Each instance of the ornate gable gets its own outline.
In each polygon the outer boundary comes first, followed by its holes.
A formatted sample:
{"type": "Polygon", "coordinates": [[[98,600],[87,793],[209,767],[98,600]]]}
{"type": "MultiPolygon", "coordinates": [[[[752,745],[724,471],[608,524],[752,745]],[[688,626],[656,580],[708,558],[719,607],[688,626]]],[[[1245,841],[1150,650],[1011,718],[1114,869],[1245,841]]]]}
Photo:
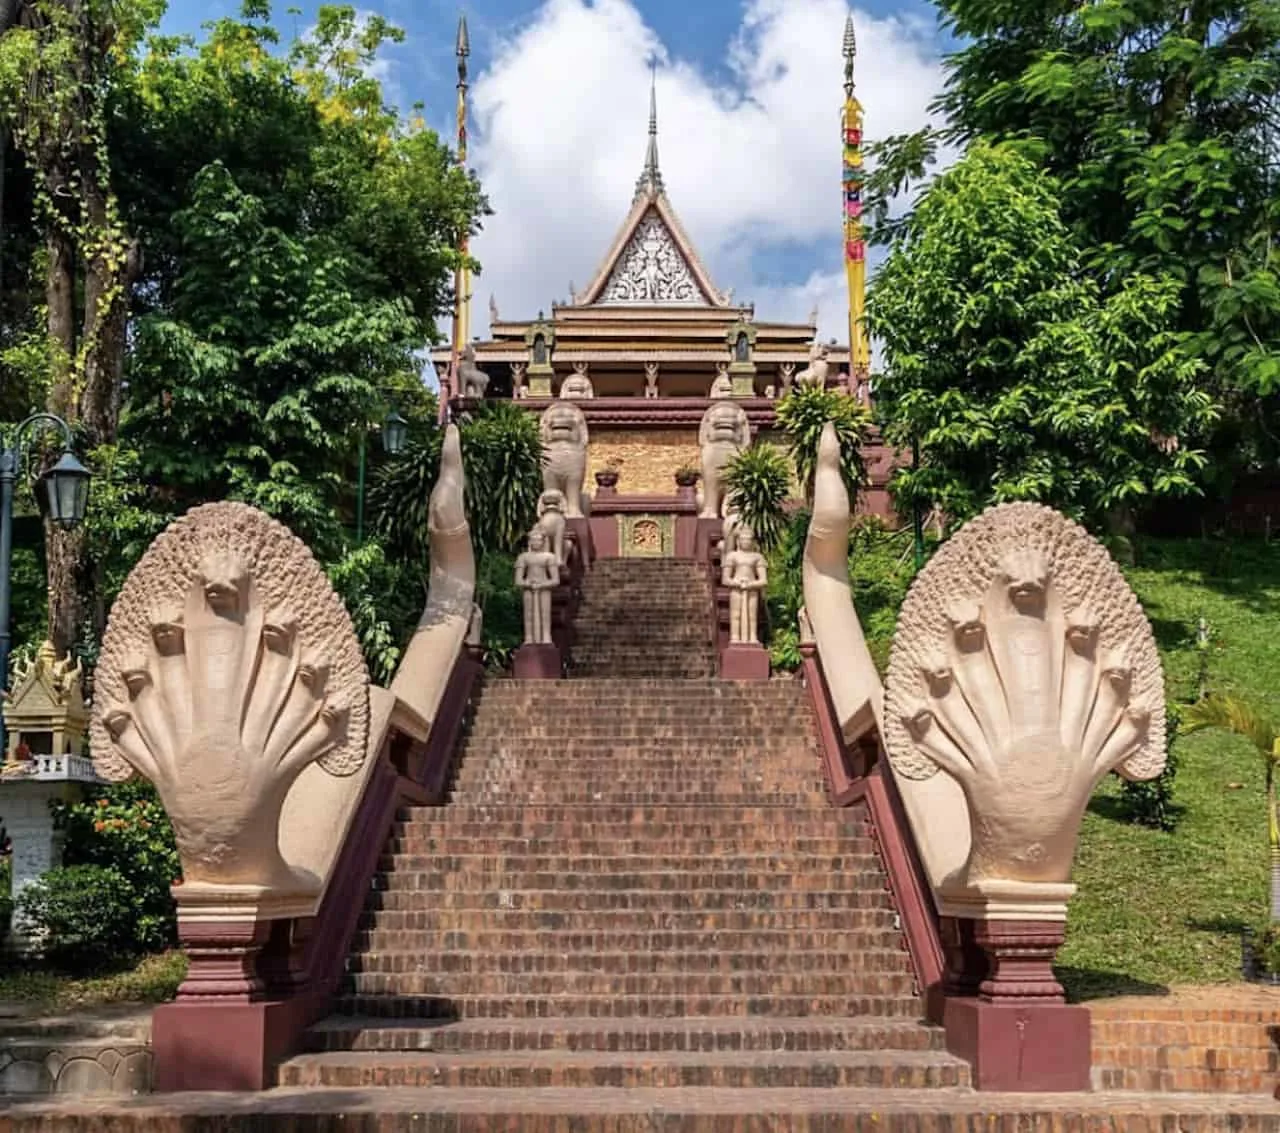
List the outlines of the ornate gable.
{"type": "Polygon", "coordinates": [[[636,228],[615,264],[596,303],[604,304],[645,303],[708,305],[709,298],[703,291],[673,235],[656,211],[650,209],[636,228]]]}

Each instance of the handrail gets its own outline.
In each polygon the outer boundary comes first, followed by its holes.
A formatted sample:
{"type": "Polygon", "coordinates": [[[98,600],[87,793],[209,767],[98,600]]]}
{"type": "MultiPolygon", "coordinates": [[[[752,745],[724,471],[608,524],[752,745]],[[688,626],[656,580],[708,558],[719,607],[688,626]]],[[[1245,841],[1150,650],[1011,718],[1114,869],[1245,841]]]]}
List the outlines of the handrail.
{"type": "Polygon", "coordinates": [[[866,806],[876,844],[899,917],[928,1020],[940,1024],[944,1005],[946,965],[939,916],[925,870],[920,860],[892,773],[878,753],[862,749],[851,753],[841,739],[824,672],[814,645],[802,646],[802,676],[815,715],[824,775],[834,807],[849,807],[861,801],[866,806]]]}

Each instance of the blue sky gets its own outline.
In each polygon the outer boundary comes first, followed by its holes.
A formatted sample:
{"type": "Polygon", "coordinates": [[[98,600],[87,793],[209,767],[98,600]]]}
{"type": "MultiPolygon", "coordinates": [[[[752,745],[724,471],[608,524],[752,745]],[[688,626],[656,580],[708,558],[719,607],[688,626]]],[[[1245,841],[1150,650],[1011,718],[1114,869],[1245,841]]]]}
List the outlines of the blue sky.
{"type": "MultiPolygon", "coordinates": [[[[483,266],[475,305],[483,331],[490,290],[507,318],[529,316],[568,296],[568,282],[588,283],[626,211],[643,156],[649,57],[657,56],[661,163],[671,199],[719,285],[756,302],[759,317],[803,318],[817,305],[821,331],[844,338],[840,260],[839,168],[840,42],[846,8],[844,0],[469,0],[463,5],[471,32],[472,158],[496,211],[474,249],[483,266]]],[[[940,83],[940,40],[932,4],[919,0],[863,0],[852,9],[859,29],[859,92],[867,109],[869,136],[915,128],[926,121],[928,102],[940,83]]],[[[356,8],[381,14],[405,29],[406,41],[386,52],[378,68],[389,93],[403,108],[420,101],[432,126],[451,131],[455,76],[453,46],[459,6],[455,0],[362,0],[356,8]]],[[[203,22],[238,11],[239,0],[171,0],[165,31],[198,34],[203,22]]],[[[309,27],[317,5],[307,0],[296,15],[275,4],[276,24],[286,36],[309,27]]]]}

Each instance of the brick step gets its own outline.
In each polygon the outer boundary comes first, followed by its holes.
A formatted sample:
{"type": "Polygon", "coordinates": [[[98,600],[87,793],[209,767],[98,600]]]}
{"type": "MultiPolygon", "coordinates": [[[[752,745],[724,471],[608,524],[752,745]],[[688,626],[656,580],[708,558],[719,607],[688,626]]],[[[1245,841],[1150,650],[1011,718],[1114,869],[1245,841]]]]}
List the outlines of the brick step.
{"type": "Polygon", "coordinates": [[[583,927],[572,931],[548,932],[512,931],[501,925],[468,931],[446,925],[424,928],[382,926],[360,930],[355,941],[356,951],[384,954],[412,952],[420,956],[440,951],[511,955],[545,951],[549,954],[567,954],[588,951],[598,954],[637,952],[741,955],[772,950],[800,953],[818,952],[847,953],[852,957],[881,952],[900,952],[904,946],[902,934],[893,927],[892,918],[886,916],[880,925],[829,930],[803,928],[788,930],[640,930],[622,931],[583,927]]]}
{"type": "Polygon", "coordinates": [[[897,924],[897,915],[887,897],[878,907],[821,910],[805,909],[776,912],[756,910],[721,910],[711,915],[700,909],[678,912],[663,908],[644,910],[593,910],[590,926],[582,926],[578,910],[496,909],[453,910],[423,909],[381,909],[363,912],[360,922],[362,931],[471,935],[478,940],[492,934],[516,934],[550,938],[553,933],[572,929],[579,933],[632,935],[646,933],[712,935],[738,932],[800,934],[803,940],[808,934],[886,930],[897,924]]]}
{"type": "Polygon", "coordinates": [[[578,950],[558,954],[533,950],[520,952],[411,950],[403,941],[394,951],[368,950],[349,958],[349,973],[426,976],[480,975],[595,976],[655,975],[690,976],[706,974],[724,976],[774,975],[798,977],[814,974],[825,976],[880,973],[899,975],[910,972],[910,960],[903,950],[860,947],[858,941],[845,941],[851,951],[839,953],[795,948],[776,951],[730,951],[724,948],[693,951],[653,950],[644,955],[631,951],[596,951],[578,950]]]}
{"type": "Polygon", "coordinates": [[[569,807],[547,804],[516,806],[506,804],[472,808],[452,804],[441,807],[405,807],[397,815],[396,833],[438,833],[492,837],[534,837],[557,838],[561,835],[583,837],[652,838],[656,841],[672,836],[749,838],[754,831],[770,837],[872,836],[862,807],[846,809],[826,807],[790,813],[774,807],[688,809],[646,806],[637,808],[601,807],[569,807]]]}
{"type": "Polygon", "coordinates": [[[675,679],[696,679],[716,671],[716,660],[713,654],[698,658],[682,653],[679,657],[666,660],[651,658],[632,660],[593,656],[575,652],[571,659],[571,671],[577,676],[587,677],[608,674],[619,680],[635,680],[659,677],[675,679]]]}
{"type": "Polygon", "coordinates": [[[659,756],[666,752],[696,754],[705,751],[708,758],[724,757],[749,751],[758,758],[784,763],[793,752],[813,752],[817,730],[798,720],[791,728],[769,715],[758,720],[747,718],[717,723],[691,714],[689,719],[584,718],[568,721],[551,716],[514,718],[497,716],[479,718],[464,736],[473,745],[481,741],[519,751],[526,744],[538,744],[541,754],[580,747],[589,754],[589,743],[610,743],[629,754],[659,756]]]}
{"type": "Polygon", "coordinates": [[[540,1133],[777,1133],[831,1133],[836,1130],[890,1130],[894,1133],[986,1133],[994,1129],[1088,1133],[1171,1130],[1181,1133],[1278,1133],[1280,1114],[1271,1096],[1238,1098],[1110,1093],[1063,1095],[1007,1095],[951,1087],[924,1091],[858,1087],[823,1089],[739,1089],[685,1088],[494,1090],[483,1088],[390,1088],[362,1091],[301,1087],[279,1088],[252,1095],[225,1093],[186,1097],[166,1095],[109,1102],[98,1099],[42,1101],[11,1106],[5,1113],[5,1133],[102,1133],[262,1133],[267,1129],[290,1133],[540,1133]]]}
{"type": "Polygon", "coordinates": [[[470,748],[465,754],[470,757],[460,770],[457,783],[489,782],[508,783],[514,779],[546,789],[555,789],[566,776],[582,781],[615,784],[621,778],[634,788],[650,786],[657,792],[675,782],[704,791],[726,782],[772,793],[782,789],[809,793],[823,785],[821,771],[804,767],[778,768],[761,766],[729,759],[703,764],[692,754],[683,762],[676,760],[669,764],[653,763],[627,757],[580,759],[569,753],[557,763],[550,757],[525,759],[517,749],[470,748]]]}
{"type": "MultiPolygon", "coordinates": [[[[660,791],[629,790],[624,782],[613,789],[587,784],[566,783],[559,785],[548,785],[536,802],[544,801],[570,805],[613,804],[623,806],[657,803],[667,805],[697,807],[731,804],[749,805],[771,805],[795,809],[814,808],[825,804],[825,794],[816,787],[809,793],[749,791],[722,786],[713,789],[685,790],[674,787],[660,791]]],[[[511,801],[512,794],[509,788],[489,795],[460,789],[455,791],[455,799],[462,804],[480,804],[487,800],[495,803],[511,801]]]]}
{"type": "Polygon", "coordinates": [[[620,1019],[634,1018],[695,1020],[705,1017],[770,1018],[871,1016],[918,1020],[922,1015],[919,999],[913,995],[875,994],[823,994],[812,992],[759,995],[690,993],[679,995],[664,995],[656,992],[540,995],[524,990],[506,996],[485,994],[416,995],[410,992],[399,991],[378,995],[344,993],[335,1002],[335,1013],[389,1018],[486,1019],[508,1020],[529,1018],[620,1019]]]}
{"type": "MultiPolygon", "coordinates": [[[[507,856],[525,854],[559,854],[582,857],[595,857],[601,855],[649,857],[658,852],[703,858],[719,853],[725,845],[720,839],[703,835],[618,838],[606,832],[596,836],[537,837],[521,835],[493,838],[478,829],[470,833],[445,832],[397,834],[389,842],[380,868],[390,868],[399,856],[448,856],[483,853],[488,856],[507,856]]],[[[818,838],[808,837],[796,839],[763,833],[754,838],[733,843],[735,851],[744,855],[772,855],[783,851],[807,857],[839,854],[869,857],[877,852],[871,838],[836,834],[818,838]]]]}
{"type": "Polygon", "coordinates": [[[652,895],[677,894],[687,898],[732,897],[744,893],[763,896],[781,894],[831,894],[861,893],[884,886],[883,874],[874,868],[808,874],[785,871],[774,873],[714,873],[710,862],[704,870],[688,866],[684,872],[639,870],[613,873],[523,870],[503,863],[488,862],[465,869],[407,870],[387,874],[377,886],[379,892],[425,891],[436,894],[483,891],[500,884],[513,895],[542,891],[607,898],[623,892],[652,895]]]}
{"type": "Polygon", "coordinates": [[[435,910],[498,909],[507,908],[540,911],[572,911],[581,915],[607,911],[660,910],[670,913],[701,911],[708,915],[721,911],[782,911],[892,908],[892,900],[881,878],[875,889],[818,890],[806,891],[788,887],[762,893],[747,886],[733,893],[714,890],[681,891],[677,890],[513,890],[494,887],[492,891],[436,890],[429,894],[413,889],[379,889],[371,891],[366,907],[372,910],[420,911],[427,900],[435,910]]]}
{"type": "Polygon", "coordinates": [[[805,694],[802,686],[793,676],[749,685],[712,678],[684,682],[656,679],[636,685],[622,685],[608,678],[585,680],[560,679],[531,681],[519,681],[508,679],[486,679],[483,688],[483,699],[527,698],[533,695],[539,699],[558,695],[576,699],[589,695],[592,700],[623,700],[633,703],[669,703],[686,700],[762,703],[773,698],[800,701],[805,694]]]}
{"type": "Polygon", "coordinates": [[[308,1051],[343,1050],[400,1050],[466,1052],[504,1051],[691,1052],[743,1051],[830,1052],[862,1050],[925,1051],[946,1049],[943,1029],[897,1018],[759,1018],[707,1017],[691,1019],[468,1019],[455,1022],[426,1019],[387,1019],[332,1015],[312,1027],[304,1038],[308,1051]]]}
{"type": "MultiPolygon", "coordinates": [[[[483,971],[440,974],[418,973],[354,972],[347,977],[347,988],[357,996],[488,998],[522,997],[548,1001],[570,998],[647,996],[654,1001],[736,997],[744,1003],[755,1000],[784,1001],[790,996],[807,997],[814,1003],[844,997],[913,996],[913,978],[909,973],[857,972],[750,973],[710,972],[615,973],[601,972],[510,973],[483,971]]],[[[864,1013],[846,1008],[839,1014],[864,1013]]]]}
{"type": "Polygon", "coordinates": [[[757,875],[796,874],[840,874],[851,871],[866,877],[881,877],[878,861],[872,853],[803,854],[795,851],[780,851],[774,854],[729,853],[712,860],[695,854],[665,853],[656,845],[652,854],[614,855],[519,851],[499,854],[474,845],[469,853],[396,854],[383,856],[381,868],[399,873],[429,873],[441,870],[492,873],[517,869],[522,875],[533,874],[608,876],[663,873],[668,872],[704,878],[711,863],[717,871],[750,872],[757,875]]]}
{"type": "Polygon", "coordinates": [[[688,1087],[769,1088],[889,1087],[903,1089],[930,1089],[968,1085],[968,1064],[940,1052],[866,1051],[834,1052],[818,1055],[811,1052],[626,1053],[553,1051],[510,1054],[337,1053],[300,1055],[284,1063],[278,1070],[279,1085],[340,1088],[397,1087],[454,1087],[495,1089],[688,1087]]]}

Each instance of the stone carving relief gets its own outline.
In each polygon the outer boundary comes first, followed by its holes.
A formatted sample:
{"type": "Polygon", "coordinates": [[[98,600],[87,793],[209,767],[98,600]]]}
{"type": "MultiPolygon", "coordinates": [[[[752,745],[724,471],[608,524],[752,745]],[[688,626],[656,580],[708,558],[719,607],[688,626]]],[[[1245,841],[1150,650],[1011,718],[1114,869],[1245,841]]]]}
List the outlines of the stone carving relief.
{"type": "Polygon", "coordinates": [[[599,303],[644,303],[700,304],[707,301],[690,267],[665,223],[657,216],[652,214],[643,219],[633,234],[602,291],[599,303]]]}
{"type": "Polygon", "coordinates": [[[279,851],[279,819],[285,799],[296,778],[313,762],[335,777],[353,774],[365,760],[369,726],[369,677],[349,616],[307,547],[282,525],[244,503],[222,502],[197,507],[173,523],[152,545],[129,576],[112,611],[97,672],[92,738],[95,767],[105,778],[119,781],[137,772],[154,782],[173,824],[187,886],[261,887],[295,895],[315,892],[319,879],[291,871],[279,851]]]}
{"type": "Polygon", "coordinates": [[[547,645],[552,644],[552,592],[559,583],[560,558],[549,548],[546,537],[540,526],[534,526],[527,538],[528,549],[517,557],[515,565],[515,583],[523,594],[524,644],[547,645]]]}
{"type": "Polygon", "coordinates": [[[726,465],[750,443],[750,425],[742,406],[731,400],[715,401],[704,413],[699,432],[703,494],[700,518],[723,518],[726,502],[726,494],[723,478],[726,465]]]}
{"type": "Polygon", "coordinates": [[[655,399],[659,397],[659,391],[658,382],[660,367],[658,362],[648,362],[644,364],[645,378],[645,387],[644,396],[649,399],[655,399]]]}
{"type": "Polygon", "coordinates": [[[926,780],[942,770],[959,782],[969,811],[973,841],[959,883],[970,886],[1004,882],[1067,883],[1081,819],[1093,789],[1112,769],[1133,780],[1157,776],[1165,765],[1166,723],[1162,672],[1151,628],[1134,594],[1103,547],[1078,526],[1048,507],[1020,502],[993,508],[961,529],[935,556],[914,584],[903,608],[890,661],[884,717],[886,746],[895,772],[911,780],[926,780]]]}
{"type": "Polygon", "coordinates": [[[468,344],[462,351],[459,359],[457,385],[459,395],[464,398],[481,399],[485,397],[490,379],[476,364],[474,347],[468,344]]]}
{"type": "Polygon", "coordinates": [[[540,434],[544,449],[543,478],[544,492],[554,490],[562,493],[565,504],[564,513],[567,518],[584,518],[583,486],[587,463],[588,429],[582,410],[571,402],[562,400],[552,405],[543,413],[540,424],[540,434]]]}
{"type": "Polygon", "coordinates": [[[730,644],[759,644],[758,633],[759,603],[761,594],[767,585],[767,569],[764,557],[757,548],[754,535],[750,528],[738,523],[727,541],[722,563],[722,585],[729,589],[730,615],[730,644]]]}

